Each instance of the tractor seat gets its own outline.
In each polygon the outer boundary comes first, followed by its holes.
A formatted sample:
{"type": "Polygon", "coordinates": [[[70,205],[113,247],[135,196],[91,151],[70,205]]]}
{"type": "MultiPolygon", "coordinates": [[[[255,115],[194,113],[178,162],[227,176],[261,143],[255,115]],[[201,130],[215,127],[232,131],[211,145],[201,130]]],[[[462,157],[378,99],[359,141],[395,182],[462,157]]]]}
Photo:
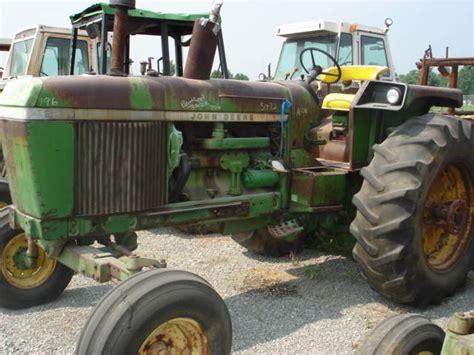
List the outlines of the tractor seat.
{"type": "MultiPolygon", "coordinates": [[[[379,66],[341,66],[341,81],[356,81],[377,80],[382,75],[389,70],[387,67],[379,66]]],[[[332,93],[325,96],[322,106],[323,109],[333,110],[348,111],[350,110],[355,95],[353,94],[332,93]]],[[[333,83],[335,77],[322,74],[320,77],[320,81],[327,83],[333,83]]],[[[324,70],[327,73],[337,75],[338,71],[336,67],[332,67],[324,70]]]]}

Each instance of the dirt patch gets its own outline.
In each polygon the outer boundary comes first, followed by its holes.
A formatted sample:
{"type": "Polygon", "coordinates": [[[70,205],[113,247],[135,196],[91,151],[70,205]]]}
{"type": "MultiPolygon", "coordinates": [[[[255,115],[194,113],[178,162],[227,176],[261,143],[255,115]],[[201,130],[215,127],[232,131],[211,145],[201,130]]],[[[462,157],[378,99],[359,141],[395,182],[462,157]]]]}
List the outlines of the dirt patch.
{"type": "Polygon", "coordinates": [[[225,236],[213,235],[212,236],[208,235],[196,235],[195,238],[198,242],[200,247],[207,248],[212,248],[215,244],[220,243],[232,242],[229,237],[225,236]]]}
{"type": "Polygon", "coordinates": [[[396,306],[394,310],[384,304],[378,303],[370,303],[362,306],[357,306],[356,312],[361,314],[362,318],[365,320],[367,328],[370,329],[374,328],[380,321],[380,319],[385,319],[391,316],[401,313],[401,311],[396,306]]]}
{"type": "Polygon", "coordinates": [[[234,288],[240,291],[262,293],[275,297],[286,297],[298,295],[298,288],[296,282],[299,278],[286,272],[263,267],[257,267],[244,270],[241,276],[237,278],[234,288]]]}

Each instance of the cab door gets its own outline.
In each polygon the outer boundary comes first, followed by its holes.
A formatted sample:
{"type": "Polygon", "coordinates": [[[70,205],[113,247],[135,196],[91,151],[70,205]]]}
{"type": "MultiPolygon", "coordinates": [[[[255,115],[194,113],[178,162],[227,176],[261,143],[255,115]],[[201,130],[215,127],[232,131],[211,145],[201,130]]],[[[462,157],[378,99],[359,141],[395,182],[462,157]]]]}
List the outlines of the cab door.
{"type": "Polygon", "coordinates": [[[394,80],[395,75],[388,42],[386,36],[379,34],[363,31],[357,31],[356,37],[357,45],[357,60],[360,65],[370,65],[385,66],[389,68],[389,72],[383,75],[382,80],[394,80]]]}

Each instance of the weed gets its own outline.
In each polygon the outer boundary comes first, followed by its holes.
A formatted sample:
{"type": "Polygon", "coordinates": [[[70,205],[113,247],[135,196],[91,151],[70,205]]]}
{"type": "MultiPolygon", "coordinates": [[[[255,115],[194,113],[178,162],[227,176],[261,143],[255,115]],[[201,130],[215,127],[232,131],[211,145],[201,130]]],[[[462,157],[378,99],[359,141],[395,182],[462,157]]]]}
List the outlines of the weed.
{"type": "Polygon", "coordinates": [[[312,280],[316,278],[319,274],[321,270],[321,267],[317,265],[307,265],[303,267],[303,272],[308,278],[312,280]]]}

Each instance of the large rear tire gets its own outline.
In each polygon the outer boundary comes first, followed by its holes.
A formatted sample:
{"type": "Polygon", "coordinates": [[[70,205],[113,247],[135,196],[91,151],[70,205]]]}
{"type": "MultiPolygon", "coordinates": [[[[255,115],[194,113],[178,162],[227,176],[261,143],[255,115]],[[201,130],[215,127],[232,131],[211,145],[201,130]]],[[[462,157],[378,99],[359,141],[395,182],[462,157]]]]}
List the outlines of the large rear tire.
{"type": "Polygon", "coordinates": [[[368,167],[362,169],[361,174],[365,180],[359,193],[354,196],[353,201],[358,210],[357,215],[351,226],[351,232],[357,240],[353,253],[373,289],[397,302],[417,304],[439,303],[442,299],[454,293],[456,289],[464,284],[474,253],[473,191],[474,173],[474,140],[472,123],[455,118],[434,114],[428,114],[408,121],[395,130],[382,144],[374,146],[374,158],[368,167]]]}
{"type": "Polygon", "coordinates": [[[404,314],[394,316],[384,320],[365,337],[360,347],[357,349],[356,354],[361,355],[393,355],[440,354],[442,348],[445,335],[444,331],[439,327],[423,316],[415,314],[404,314]]]}
{"type": "Polygon", "coordinates": [[[107,293],[93,312],[81,334],[77,348],[77,354],[152,354],[156,353],[171,354],[229,354],[231,349],[232,329],[230,317],[225,303],[206,281],[196,275],[187,272],[175,270],[154,270],[142,272],[131,277],[107,293]]]}

